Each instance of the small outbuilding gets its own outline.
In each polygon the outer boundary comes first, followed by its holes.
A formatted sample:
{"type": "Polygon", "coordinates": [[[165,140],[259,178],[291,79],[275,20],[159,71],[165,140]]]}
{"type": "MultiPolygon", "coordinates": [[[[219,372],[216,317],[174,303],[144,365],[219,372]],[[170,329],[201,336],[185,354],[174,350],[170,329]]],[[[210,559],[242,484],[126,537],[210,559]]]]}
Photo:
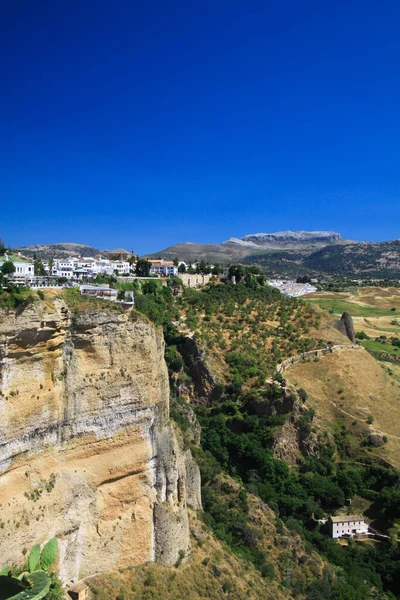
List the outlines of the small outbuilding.
{"type": "Polygon", "coordinates": [[[329,523],[331,536],[334,538],[338,538],[344,536],[352,536],[358,534],[364,534],[368,533],[368,525],[366,524],[362,515],[340,515],[342,516],[329,517],[329,523]]]}
{"type": "Polygon", "coordinates": [[[83,295],[115,301],[117,300],[118,290],[110,288],[109,285],[100,286],[88,285],[80,285],[80,291],[81,295],[83,295]]]}
{"type": "Polygon", "coordinates": [[[89,598],[89,589],[87,585],[83,583],[78,583],[72,587],[68,590],[68,594],[72,599],[73,600],[88,600],[89,598]]]}

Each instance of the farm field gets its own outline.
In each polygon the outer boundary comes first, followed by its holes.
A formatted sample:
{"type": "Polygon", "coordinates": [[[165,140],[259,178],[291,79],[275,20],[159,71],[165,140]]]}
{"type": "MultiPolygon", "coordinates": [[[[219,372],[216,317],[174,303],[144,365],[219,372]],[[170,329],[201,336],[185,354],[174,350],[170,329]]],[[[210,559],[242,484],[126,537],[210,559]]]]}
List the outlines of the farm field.
{"type": "MultiPolygon", "coordinates": [[[[353,316],[355,332],[364,331],[370,338],[377,338],[383,335],[390,337],[400,337],[400,288],[380,288],[372,287],[353,289],[348,292],[316,292],[307,295],[302,298],[312,303],[339,316],[346,310],[353,316]]],[[[390,350],[379,344],[379,348],[374,348],[374,340],[367,340],[363,346],[372,350],[387,351],[396,356],[396,352],[389,343],[390,350]]]]}
{"type": "Polygon", "coordinates": [[[377,341],[373,340],[361,340],[361,344],[365,349],[380,352],[386,352],[394,356],[400,356],[400,348],[391,344],[385,343],[381,343],[377,341]]]}

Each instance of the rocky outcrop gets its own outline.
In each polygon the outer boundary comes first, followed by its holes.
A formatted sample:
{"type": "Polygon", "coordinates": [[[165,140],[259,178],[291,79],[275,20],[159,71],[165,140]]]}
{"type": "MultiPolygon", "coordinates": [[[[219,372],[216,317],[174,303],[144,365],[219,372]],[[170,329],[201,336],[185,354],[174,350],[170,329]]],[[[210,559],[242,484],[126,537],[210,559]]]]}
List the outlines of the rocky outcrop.
{"type": "Polygon", "coordinates": [[[275,438],[273,449],[275,456],[293,466],[297,464],[303,457],[312,456],[319,456],[321,444],[320,436],[320,432],[316,426],[316,418],[309,408],[304,405],[298,400],[293,403],[293,408],[285,423],[279,430],[275,438]]]}
{"type": "Polygon", "coordinates": [[[190,552],[187,502],[200,509],[199,473],[189,451],[184,449],[169,420],[169,387],[162,334],[137,314],[92,310],[71,314],[62,300],[33,303],[20,314],[12,312],[0,313],[0,553],[4,563],[21,562],[22,550],[56,535],[60,546],[60,575],[65,582],[76,581],[94,573],[159,559],[165,564],[174,564],[182,551],[186,556],[190,552]]]}
{"type": "Polygon", "coordinates": [[[342,315],[341,319],[340,319],[336,325],[336,327],[342,334],[347,336],[352,343],[356,343],[355,333],[354,328],[353,320],[349,312],[345,311],[342,315]]]}
{"type": "Polygon", "coordinates": [[[193,388],[192,401],[196,403],[205,403],[209,404],[216,400],[220,397],[221,391],[215,376],[208,366],[205,349],[200,346],[194,337],[186,337],[182,353],[183,358],[189,373],[192,380],[193,388]]]}

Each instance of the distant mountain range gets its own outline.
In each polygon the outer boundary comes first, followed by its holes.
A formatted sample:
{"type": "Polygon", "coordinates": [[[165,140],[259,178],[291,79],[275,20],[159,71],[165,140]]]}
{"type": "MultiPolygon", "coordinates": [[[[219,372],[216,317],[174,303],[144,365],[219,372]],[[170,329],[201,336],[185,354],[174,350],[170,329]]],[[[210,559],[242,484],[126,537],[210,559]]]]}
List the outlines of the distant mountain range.
{"type": "MultiPolygon", "coordinates": [[[[160,251],[147,255],[148,258],[159,258],[172,259],[176,257],[189,262],[204,260],[214,263],[225,263],[240,262],[248,264],[260,264],[268,276],[294,277],[307,274],[313,276],[327,275],[338,276],[380,278],[400,278],[400,240],[381,242],[357,242],[345,239],[337,232],[325,231],[284,231],[273,233],[259,233],[246,235],[241,238],[233,237],[220,244],[200,244],[188,242],[177,244],[160,251]]],[[[36,256],[43,259],[58,258],[69,256],[94,256],[102,251],[87,245],[71,243],[52,244],[18,247],[13,249],[29,257],[36,256]]]]}
{"type": "Polygon", "coordinates": [[[239,246],[268,248],[283,244],[286,245],[300,244],[304,245],[327,244],[343,241],[339,233],[327,231],[299,231],[295,232],[287,230],[287,231],[272,233],[260,233],[247,235],[241,238],[232,237],[223,244],[234,244],[239,246]]]}
{"type": "Polygon", "coordinates": [[[327,231],[284,231],[273,233],[260,233],[247,235],[241,238],[232,237],[221,244],[197,244],[189,242],[178,244],[147,256],[152,257],[172,258],[176,256],[191,261],[202,259],[214,262],[228,262],[234,260],[238,261],[254,254],[263,254],[275,250],[296,250],[309,253],[314,250],[321,248],[329,244],[342,244],[350,242],[343,239],[339,233],[327,231]]]}
{"type": "Polygon", "coordinates": [[[54,244],[40,244],[28,246],[22,246],[13,248],[13,252],[20,252],[27,257],[31,257],[35,256],[43,260],[49,260],[50,258],[59,259],[71,256],[79,257],[84,256],[89,257],[93,257],[100,253],[100,250],[87,245],[74,243],[56,243],[54,244]]]}
{"type": "Polygon", "coordinates": [[[147,257],[161,257],[170,259],[176,257],[190,261],[203,260],[220,263],[233,262],[243,262],[247,264],[259,264],[269,276],[294,277],[307,274],[317,276],[324,275],[375,278],[400,278],[400,240],[381,242],[357,242],[342,238],[339,233],[328,231],[284,231],[275,233],[260,233],[247,235],[241,238],[232,237],[221,244],[207,244],[181,243],[152,254],[147,257]]]}

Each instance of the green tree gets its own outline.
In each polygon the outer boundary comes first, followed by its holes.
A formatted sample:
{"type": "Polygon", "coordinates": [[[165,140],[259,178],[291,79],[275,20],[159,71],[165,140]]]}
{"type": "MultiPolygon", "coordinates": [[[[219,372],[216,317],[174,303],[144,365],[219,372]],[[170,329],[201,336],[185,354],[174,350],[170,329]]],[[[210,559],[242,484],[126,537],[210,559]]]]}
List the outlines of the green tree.
{"type": "Polygon", "coordinates": [[[151,263],[145,259],[138,259],[137,263],[136,264],[136,276],[143,277],[147,277],[149,276],[151,267],[151,263]]]}
{"type": "Polygon", "coordinates": [[[199,274],[204,274],[207,268],[207,265],[205,261],[203,260],[201,260],[200,263],[197,264],[196,272],[199,274]]]}
{"type": "Polygon", "coordinates": [[[179,265],[179,261],[178,257],[174,257],[173,262],[174,265],[177,266],[179,265]]]}
{"type": "Polygon", "coordinates": [[[231,280],[233,276],[236,280],[236,283],[240,282],[243,277],[245,276],[246,272],[246,270],[244,266],[240,264],[234,264],[229,267],[228,275],[231,280]]]}
{"type": "Polygon", "coordinates": [[[1,271],[3,275],[10,275],[14,273],[15,272],[15,268],[14,263],[10,260],[6,260],[1,267],[1,271]]]}
{"type": "Polygon", "coordinates": [[[36,258],[34,262],[34,274],[37,276],[41,276],[46,275],[46,272],[43,266],[42,260],[40,258],[36,258]]]}
{"type": "Polygon", "coordinates": [[[215,275],[217,276],[223,273],[223,267],[217,263],[215,263],[213,268],[212,271],[213,275],[215,275]]]}
{"type": "Polygon", "coordinates": [[[184,263],[182,263],[178,268],[178,272],[184,274],[182,273],[186,273],[186,267],[184,263]]]}
{"type": "Polygon", "coordinates": [[[54,275],[53,274],[53,270],[55,265],[54,262],[53,258],[51,258],[48,263],[50,276],[54,275]]]}

